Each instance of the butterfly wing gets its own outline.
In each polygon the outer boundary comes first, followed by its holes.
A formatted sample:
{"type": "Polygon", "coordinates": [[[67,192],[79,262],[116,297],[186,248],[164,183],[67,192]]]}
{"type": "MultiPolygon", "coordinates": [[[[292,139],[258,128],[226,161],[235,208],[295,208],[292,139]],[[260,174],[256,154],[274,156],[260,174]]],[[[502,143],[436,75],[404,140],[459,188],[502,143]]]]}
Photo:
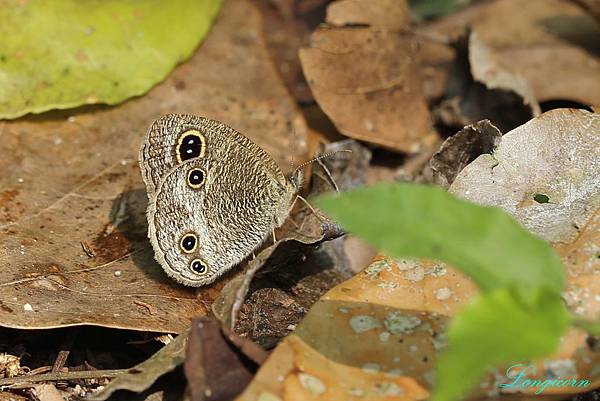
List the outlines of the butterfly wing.
{"type": "MultiPolygon", "coordinates": [[[[192,286],[199,286],[208,284],[247,257],[262,243],[291,205],[295,191],[270,156],[247,138],[221,123],[210,124],[204,119],[190,123],[191,119],[186,117],[186,124],[176,125],[179,130],[178,135],[171,134],[168,139],[176,145],[169,155],[160,168],[173,164],[168,172],[155,175],[151,169],[146,176],[149,193],[156,177],[157,182],[148,212],[149,235],[157,259],[167,273],[181,283],[192,286]],[[186,160],[175,153],[183,142],[178,139],[183,133],[192,130],[199,131],[203,136],[201,154],[186,160]]],[[[145,160],[160,164],[157,153],[151,147],[145,150],[151,157],[145,160]]]]}
{"type": "MultiPolygon", "coordinates": [[[[213,148],[223,145],[235,148],[247,148],[267,170],[271,171],[278,181],[285,185],[286,178],[275,162],[265,151],[234,129],[218,121],[192,115],[182,114],[168,114],[154,121],[148,130],[139,154],[140,166],[150,199],[152,198],[164,176],[176,166],[188,160],[207,156],[208,147],[213,148]]],[[[233,157],[232,153],[228,157],[233,157]]]]}

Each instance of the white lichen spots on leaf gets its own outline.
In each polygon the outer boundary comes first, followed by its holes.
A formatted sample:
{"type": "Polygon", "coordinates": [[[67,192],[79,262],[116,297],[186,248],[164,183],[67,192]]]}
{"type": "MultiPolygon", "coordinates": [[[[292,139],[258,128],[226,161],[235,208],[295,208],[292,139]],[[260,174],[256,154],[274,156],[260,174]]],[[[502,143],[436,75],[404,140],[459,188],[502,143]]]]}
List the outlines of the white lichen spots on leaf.
{"type": "Polygon", "coordinates": [[[399,287],[398,283],[394,282],[382,282],[377,284],[378,287],[384,289],[395,289],[399,287]]]}
{"type": "Polygon", "coordinates": [[[282,401],[281,398],[274,394],[269,392],[263,392],[258,396],[258,400],[256,401],[282,401]]]}
{"type": "Polygon", "coordinates": [[[355,333],[360,333],[374,329],[382,326],[380,321],[376,318],[371,316],[365,315],[357,315],[349,318],[349,324],[355,333]]]}
{"type": "Polygon", "coordinates": [[[381,271],[386,270],[391,272],[391,263],[390,259],[384,259],[373,263],[367,267],[364,271],[366,275],[369,279],[374,279],[378,277],[381,271]]]}
{"type": "Polygon", "coordinates": [[[439,277],[445,275],[447,272],[447,268],[442,264],[437,264],[432,268],[431,275],[433,275],[435,277],[439,277]]]}
{"type": "Polygon", "coordinates": [[[421,266],[420,266],[415,267],[415,268],[405,272],[404,275],[405,278],[410,281],[415,282],[422,281],[425,276],[425,269],[421,266]]]}
{"type": "Polygon", "coordinates": [[[580,315],[585,315],[590,304],[589,301],[590,298],[589,289],[587,288],[582,289],[578,287],[572,286],[569,290],[564,293],[564,298],[568,306],[573,310],[575,314],[580,315]]]}
{"type": "Polygon", "coordinates": [[[414,259],[408,258],[404,258],[406,259],[396,259],[395,261],[398,267],[401,271],[406,271],[411,270],[419,266],[417,261],[414,259]]]}
{"type": "Polygon", "coordinates": [[[388,331],[395,335],[399,335],[412,332],[416,328],[423,322],[417,317],[413,316],[404,315],[400,312],[396,311],[388,314],[384,321],[384,325],[388,331]]]}
{"type": "Polygon", "coordinates": [[[405,371],[403,369],[397,368],[395,369],[393,369],[385,373],[387,374],[387,375],[395,377],[401,377],[405,375],[405,371]]]}
{"type": "Polygon", "coordinates": [[[391,335],[391,333],[387,331],[384,331],[379,334],[379,340],[382,342],[387,342],[389,339],[391,335]]]}
{"type": "Polygon", "coordinates": [[[399,396],[403,394],[404,390],[400,387],[394,383],[385,382],[383,383],[377,383],[375,386],[379,395],[384,396],[399,396]]]}
{"type": "Polygon", "coordinates": [[[366,391],[364,389],[360,388],[352,388],[349,392],[350,395],[356,397],[363,397],[366,395],[366,391]]]}
{"type": "Polygon", "coordinates": [[[315,376],[304,373],[299,373],[298,378],[302,386],[306,389],[313,395],[318,396],[324,393],[327,389],[324,383],[320,379],[315,376]]]}
{"type": "Polygon", "coordinates": [[[349,312],[348,308],[341,307],[337,310],[341,313],[345,314],[349,313],[349,312]]]}
{"type": "Polygon", "coordinates": [[[449,299],[452,295],[452,290],[447,287],[441,287],[443,288],[436,289],[434,292],[435,298],[440,301],[443,301],[449,299]]]}
{"type": "Polygon", "coordinates": [[[548,360],[544,361],[544,368],[546,372],[546,376],[549,378],[561,378],[577,376],[578,372],[575,363],[574,359],[562,359],[558,360],[548,360]]]}
{"type": "Polygon", "coordinates": [[[376,373],[380,371],[381,369],[380,365],[376,363],[366,363],[362,365],[362,369],[364,372],[371,373],[376,373]]]}

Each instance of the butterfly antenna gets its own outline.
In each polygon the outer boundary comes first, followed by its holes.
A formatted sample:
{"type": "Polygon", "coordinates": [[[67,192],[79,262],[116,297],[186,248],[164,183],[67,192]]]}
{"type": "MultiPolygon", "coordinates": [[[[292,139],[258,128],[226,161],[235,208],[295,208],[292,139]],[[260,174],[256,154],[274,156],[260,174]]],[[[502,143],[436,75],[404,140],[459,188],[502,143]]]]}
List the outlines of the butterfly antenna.
{"type": "Polygon", "coordinates": [[[339,189],[332,176],[328,168],[320,161],[330,157],[338,153],[344,152],[348,153],[352,153],[352,150],[348,149],[344,149],[342,150],[338,150],[326,153],[327,154],[320,155],[296,167],[293,171],[291,177],[295,176],[299,170],[303,169],[306,166],[315,162],[318,162],[319,164],[324,170],[333,187],[335,188],[336,192],[339,192],[339,189]]]}

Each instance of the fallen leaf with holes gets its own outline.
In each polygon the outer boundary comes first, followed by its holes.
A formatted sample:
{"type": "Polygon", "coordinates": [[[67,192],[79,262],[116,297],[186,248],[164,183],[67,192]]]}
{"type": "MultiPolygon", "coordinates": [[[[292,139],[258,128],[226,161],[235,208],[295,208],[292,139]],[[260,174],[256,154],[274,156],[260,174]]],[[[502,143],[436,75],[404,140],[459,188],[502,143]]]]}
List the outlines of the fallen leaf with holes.
{"type": "MultiPolygon", "coordinates": [[[[238,401],[277,400],[379,400],[384,399],[427,400],[433,381],[436,356],[445,346],[445,328],[450,318],[477,293],[477,288],[469,278],[443,263],[389,258],[381,255],[361,273],[332,289],[316,303],[296,329],[271,354],[238,401]]],[[[582,317],[595,318],[600,312],[598,241],[600,219],[598,215],[600,177],[590,173],[597,170],[600,163],[597,152],[600,136],[600,116],[585,111],[560,109],[545,113],[505,135],[492,155],[482,154],[460,172],[450,189],[454,193],[480,203],[497,205],[510,212],[526,226],[549,240],[562,257],[569,277],[566,299],[572,311],[582,317]],[[529,202],[534,193],[545,188],[550,196],[562,191],[555,204],[529,202]]],[[[600,351],[585,343],[586,334],[572,329],[556,354],[535,364],[542,377],[578,377],[591,380],[587,390],[600,386],[600,374],[594,367],[600,365],[600,351]]],[[[475,400],[499,395],[498,384],[506,377],[501,369],[487,375],[473,394],[475,400]]],[[[544,390],[549,394],[572,395],[587,388],[555,387],[544,390]]],[[[534,395],[531,387],[526,395],[534,395]]]]}
{"type": "Polygon", "coordinates": [[[417,40],[410,29],[408,9],[404,1],[390,0],[375,2],[367,0],[343,0],[330,4],[327,13],[327,25],[319,28],[311,35],[311,46],[300,50],[300,58],[304,73],[318,103],[340,132],[348,136],[400,151],[413,153],[434,142],[436,137],[431,127],[430,117],[420,80],[417,46],[417,40]]]}
{"type": "Polygon", "coordinates": [[[497,0],[477,4],[441,19],[428,26],[428,32],[449,37],[459,35],[469,25],[497,63],[497,68],[523,78],[528,82],[535,98],[539,102],[554,100],[567,100],[589,105],[600,104],[600,62],[598,42],[600,35],[600,22],[573,2],[557,0],[533,0],[525,2],[517,0],[497,0]]]}
{"type": "MultiPolygon", "coordinates": [[[[450,187],[450,191],[473,202],[500,207],[510,213],[528,229],[551,243],[560,255],[567,273],[567,285],[564,297],[574,315],[590,320],[598,319],[600,312],[600,177],[596,172],[600,170],[600,115],[577,109],[557,109],[548,112],[503,136],[499,145],[492,155],[482,155],[462,171],[450,187]]],[[[591,381],[590,389],[600,385],[600,371],[592,369],[600,363],[600,350],[595,349],[586,343],[587,334],[579,330],[572,329],[563,338],[560,350],[551,357],[539,362],[539,372],[555,373],[560,367],[567,370],[558,376],[577,376],[591,381]]],[[[561,394],[573,394],[575,389],[565,388],[552,389],[561,394]]]]}
{"type": "Polygon", "coordinates": [[[197,291],[180,286],[168,279],[156,262],[146,236],[147,226],[145,214],[147,198],[137,162],[138,151],[145,131],[154,119],[168,112],[192,113],[218,119],[240,130],[271,154],[281,166],[288,166],[292,156],[299,160],[305,157],[305,123],[273,67],[261,34],[260,16],[252,4],[244,0],[231,0],[226,3],[209,36],[190,61],[177,68],[171,76],[147,95],[113,108],[99,107],[81,109],[75,114],[60,112],[0,123],[0,172],[0,265],[5,266],[0,275],[0,321],[3,326],[21,328],[46,328],[85,324],[163,332],[179,332],[188,327],[192,316],[206,314],[227,278],[197,291]]]}

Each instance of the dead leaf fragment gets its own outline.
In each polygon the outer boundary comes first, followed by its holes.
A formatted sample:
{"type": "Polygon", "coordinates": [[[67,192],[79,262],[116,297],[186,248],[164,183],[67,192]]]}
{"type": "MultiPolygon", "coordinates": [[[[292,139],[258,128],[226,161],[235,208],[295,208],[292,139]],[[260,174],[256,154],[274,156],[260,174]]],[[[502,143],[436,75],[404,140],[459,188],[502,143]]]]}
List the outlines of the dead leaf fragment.
{"type": "Polygon", "coordinates": [[[483,120],[479,122],[465,127],[460,131],[447,139],[441,146],[439,150],[433,155],[430,161],[430,167],[433,172],[434,179],[440,185],[447,188],[454,180],[460,171],[477,157],[482,154],[491,154],[500,141],[502,134],[489,120],[483,120]]]}
{"type": "Polygon", "coordinates": [[[475,80],[483,83],[490,89],[496,89],[509,90],[517,94],[522,98],[524,103],[530,106],[534,117],[541,113],[540,106],[536,99],[528,81],[521,76],[507,70],[500,64],[494,55],[479,38],[477,32],[472,32],[469,37],[469,58],[471,74],[475,80]]]}
{"type": "Polygon", "coordinates": [[[258,363],[262,363],[266,359],[267,353],[262,348],[248,340],[231,333],[224,333],[218,320],[211,318],[202,318],[193,320],[184,368],[190,389],[192,401],[230,401],[241,392],[251,380],[258,363]],[[233,338],[234,342],[229,338],[233,338]]]}
{"type": "Polygon", "coordinates": [[[437,120],[444,125],[458,129],[484,119],[488,119],[502,131],[506,132],[527,122],[535,113],[539,113],[539,105],[530,93],[527,82],[499,65],[487,47],[478,40],[476,33],[460,36],[452,45],[456,53],[455,62],[449,70],[448,84],[442,101],[434,108],[433,113],[437,120]]]}
{"type": "Polygon", "coordinates": [[[0,265],[7,266],[0,274],[0,321],[3,326],[22,328],[44,328],[88,324],[162,332],[180,332],[188,327],[192,316],[205,314],[227,278],[197,291],[180,286],[168,279],[154,260],[148,240],[145,214],[147,198],[137,163],[137,155],[145,131],[153,120],[169,112],[196,114],[220,120],[238,129],[270,153],[281,166],[288,166],[292,155],[297,160],[304,159],[306,127],[301,115],[278,77],[262,37],[259,13],[250,2],[243,0],[228,0],[207,39],[189,62],[178,67],[167,80],[147,94],[116,107],[91,107],[72,112],[60,112],[0,123],[0,172],[0,265]],[[81,248],[85,243],[89,252],[81,248]]]}
{"type": "Polygon", "coordinates": [[[328,26],[319,27],[311,36],[311,46],[300,50],[300,58],[305,75],[316,99],[323,110],[332,120],[340,132],[348,136],[404,152],[416,152],[425,144],[434,140],[427,105],[423,95],[418,67],[417,42],[408,25],[407,7],[405,1],[383,1],[348,0],[333,3],[328,9],[328,26]]]}
{"type": "Polygon", "coordinates": [[[399,29],[404,27],[409,28],[411,21],[410,10],[407,3],[403,1],[393,0],[378,0],[375,2],[367,2],[363,0],[339,0],[331,3],[327,9],[326,20],[329,24],[340,27],[347,25],[364,25],[382,28],[399,29]]]}
{"type": "Polygon", "coordinates": [[[600,115],[577,109],[556,109],[545,113],[503,136],[499,145],[492,154],[483,154],[461,172],[452,185],[450,191],[479,204],[499,206],[514,216],[530,231],[551,242],[572,241],[600,204],[600,176],[596,172],[600,171],[600,115]],[[549,199],[547,203],[536,202],[536,194],[546,195],[549,199]]]}
{"type": "Polygon", "coordinates": [[[36,396],[39,401],[64,401],[63,394],[52,384],[41,384],[34,387],[34,391],[36,396]]]}
{"type": "Polygon", "coordinates": [[[568,100],[588,105],[600,104],[600,63],[598,41],[600,34],[600,22],[573,2],[557,0],[497,0],[476,4],[463,10],[436,21],[428,26],[429,32],[451,38],[461,34],[468,25],[487,48],[496,61],[498,68],[524,78],[529,84],[538,102],[554,100],[568,100]]]}

